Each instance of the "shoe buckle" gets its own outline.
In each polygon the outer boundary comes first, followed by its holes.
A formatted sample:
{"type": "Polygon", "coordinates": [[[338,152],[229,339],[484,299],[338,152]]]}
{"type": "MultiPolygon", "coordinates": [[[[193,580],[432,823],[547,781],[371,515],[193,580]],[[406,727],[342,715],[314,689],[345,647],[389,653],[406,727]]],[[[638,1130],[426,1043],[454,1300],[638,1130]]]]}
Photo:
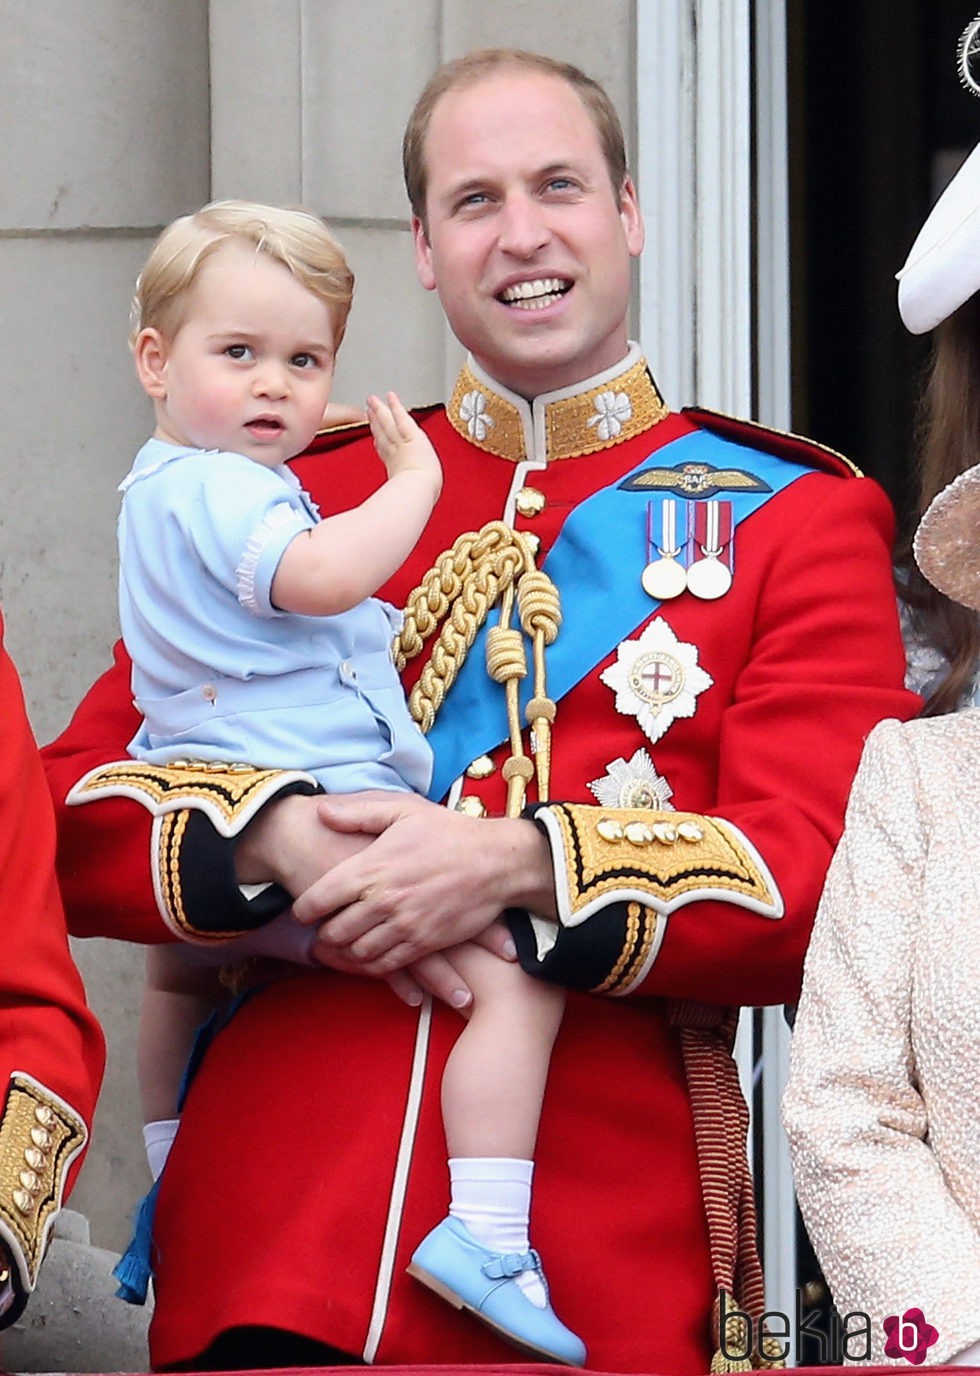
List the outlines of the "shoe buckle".
{"type": "Polygon", "coordinates": [[[540,1258],[535,1249],[522,1253],[498,1254],[490,1258],[481,1268],[484,1274],[491,1279],[511,1278],[528,1270],[540,1270],[540,1258]]]}

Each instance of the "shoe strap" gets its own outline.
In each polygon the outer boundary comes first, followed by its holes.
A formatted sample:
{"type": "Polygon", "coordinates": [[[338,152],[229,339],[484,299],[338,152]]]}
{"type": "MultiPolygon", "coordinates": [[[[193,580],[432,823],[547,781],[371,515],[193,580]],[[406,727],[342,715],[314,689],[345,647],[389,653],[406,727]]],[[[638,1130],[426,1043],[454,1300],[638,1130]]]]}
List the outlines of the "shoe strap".
{"type": "Polygon", "coordinates": [[[541,1271],[540,1257],[536,1250],[531,1249],[523,1253],[495,1254],[481,1268],[483,1273],[490,1279],[510,1278],[529,1270],[541,1271]]]}

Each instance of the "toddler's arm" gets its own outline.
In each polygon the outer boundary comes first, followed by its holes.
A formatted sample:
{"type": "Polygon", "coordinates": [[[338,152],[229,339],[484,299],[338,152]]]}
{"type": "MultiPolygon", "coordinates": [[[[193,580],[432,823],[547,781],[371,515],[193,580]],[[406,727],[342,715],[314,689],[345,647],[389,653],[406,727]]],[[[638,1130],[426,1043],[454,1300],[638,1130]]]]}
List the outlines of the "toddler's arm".
{"type": "Polygon", "coordinates": [[[284,611],[312,615],[331,615],[349,609],[374,593],[397,569],[415,546],[441,490],[442,478],[440,463],[430,442],[393,392],[383,401],[374,395],[368,399],[368,414],[375,445],[388,473],[388,480],[360,506],[328,518],[294,538],[284,552],[272,582],[272,604],[284,611]]]}

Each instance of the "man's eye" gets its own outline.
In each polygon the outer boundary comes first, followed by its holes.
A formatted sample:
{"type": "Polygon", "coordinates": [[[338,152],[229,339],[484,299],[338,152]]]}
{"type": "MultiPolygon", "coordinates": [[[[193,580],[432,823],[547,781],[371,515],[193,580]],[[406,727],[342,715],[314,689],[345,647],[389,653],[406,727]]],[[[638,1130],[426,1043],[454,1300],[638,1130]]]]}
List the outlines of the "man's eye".
{"type": "Polygon", "coordinates": [[[556,177],[549,180],[547,184],[548,189],[561,192],[573,189],[575,185],[571,179],[566,177],[556,177]]]}
{"type": "Polygon", "coordinates": [[[237,360],[241,360],[246,359],[251,356],[251,351],[249,347],[243,344],[234,344],[227,347],[225,351],[230,358],[237,360]]]}

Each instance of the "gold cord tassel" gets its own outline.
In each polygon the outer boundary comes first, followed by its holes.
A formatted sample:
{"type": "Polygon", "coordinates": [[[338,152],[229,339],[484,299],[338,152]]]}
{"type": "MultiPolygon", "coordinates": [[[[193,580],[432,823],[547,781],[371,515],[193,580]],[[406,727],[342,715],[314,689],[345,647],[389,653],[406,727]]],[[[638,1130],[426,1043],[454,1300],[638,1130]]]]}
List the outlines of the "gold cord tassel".
{"type": "Polygon", "coordinates": [[[783,1370],[787,1366],[783,1354],[786,1350],[786,1345],[773,1336],[764,1336],[762,1343],[762,1350],[754,1359],[756,1368],[764,1370],[783,1370]]]}
{"type": "MultiPolygon", "coordinates": [[[[724,1334],[720,1336],[720,1345],[711,1359],[710,1373],[725,1373],[749,1371],[753,1369],[751,1354],[753,1339],[750,1323],[729,1294],[723,1295],[725,1311],[724,1334]],[[745,1354],[741,1356],[729,1356],[728,1353],[745,1354]]],[[[715,1321],[716,1325],[720,1322],[719,1301],[715,1301],[715,1321]]]]}
{"type": "Polygon", "coordinates": [[[556,588],[548,576],[533,568],[522,578],[518,588],[518,605],[522,628],[532,640],[534,655],[534,696],[526,706],[526,715],[530,728],[531,749],[534,756],[539,800],[544,801],[549,797],[551,758],[551,727],[556,715],[556,703],[546,693],[545,649],[552,644],[557,636],[561,621],[561,615],[556,588]]]}

